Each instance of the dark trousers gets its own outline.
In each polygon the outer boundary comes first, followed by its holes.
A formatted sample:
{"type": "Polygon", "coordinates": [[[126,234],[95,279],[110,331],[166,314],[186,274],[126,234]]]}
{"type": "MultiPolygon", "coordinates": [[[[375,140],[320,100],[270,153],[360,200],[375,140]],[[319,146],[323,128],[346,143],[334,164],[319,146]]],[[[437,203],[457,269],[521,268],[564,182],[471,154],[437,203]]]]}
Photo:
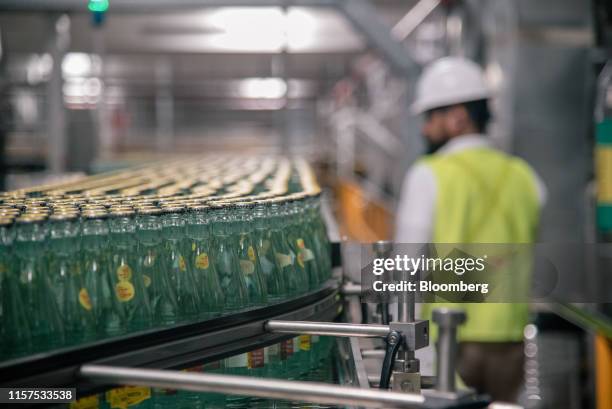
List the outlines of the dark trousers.
{"type": "Polygon", "coordinates": [[[523,382],[524,368],[524,351],[522,342],[461,342],[459,348],[458,372],[467,386],[475,389],[478,393],[490,395],[494,401],[515,402],[523,382]]]}

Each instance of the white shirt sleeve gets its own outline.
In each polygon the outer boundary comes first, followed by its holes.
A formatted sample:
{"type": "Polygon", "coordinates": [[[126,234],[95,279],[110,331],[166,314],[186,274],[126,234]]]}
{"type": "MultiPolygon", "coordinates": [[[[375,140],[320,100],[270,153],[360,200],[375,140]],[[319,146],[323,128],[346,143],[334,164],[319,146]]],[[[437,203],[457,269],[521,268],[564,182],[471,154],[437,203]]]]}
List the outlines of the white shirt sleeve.
{"type": "Polygon", "coordinates": [[[413,166],[408,172],[404,180],[396,214],[397,216],[395,238],[395,243],[428,243],[432,241],[435,218],[435,213],[437,189],[435,176],[431,168],[424,164],[420,163],[413,166]]]}
{"type": "Polygon", "coordinates": [[[536,189],[540,208],[542,208],[546,205],[548,198],[548,192],[546,186],[543,181],[537,173],[532,169],[533,174],[535,179],[536,189]]]}

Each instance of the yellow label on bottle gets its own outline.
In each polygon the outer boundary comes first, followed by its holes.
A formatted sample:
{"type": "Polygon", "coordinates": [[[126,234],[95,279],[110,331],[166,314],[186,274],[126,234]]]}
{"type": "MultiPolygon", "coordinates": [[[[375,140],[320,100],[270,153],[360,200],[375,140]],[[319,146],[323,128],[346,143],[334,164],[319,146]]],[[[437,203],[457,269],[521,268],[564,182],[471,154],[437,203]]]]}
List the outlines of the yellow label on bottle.
{"type": "Polygon", "coordinates": [[[278,265],[279,263],[280,268],[283,268],[292,264],[292,259],[291,255],[284,254],[280,253],[275,253],[275,255],[278,265]]]}
{"type": "Polygon", "coordinates": [[[247,249],[248,258],[253,262],[255,262],[256,261],[255,252],[252,246],[249,246],[248,251],[247,249]]]}
{"type": "Polygon", "coordinates": [[[202,253],[196,257],[195,264],[197,269],[208,269],[209,267],[209,258],[207,253],[202,253]]]}
{"type": "Polygon", "coordinates": [[[256,349],[258,350],[251,351],[247,353],[248,367],[250,369],[260,368],[264,366],[265,364],[265,350],[263,349],[256,349]]]}
{"type": "Polygon", "coordinates": [[[115,290],[116,296],[119,301],[124,302],[128,302],[134,298],[135,294],[135,289],[133,285],[128,281],[121,281],[115,285],[115,290]]]}
{"type": "Polygon", "coordinates": [[[178,264],[180,271],[185,271],[186,269],[186,264],[184,259],[181,255],[180,257],[179,255],[178,264]]]}
{"type": "Polygon", "coordinates": [[[248,260],[240,260],[240,267],[243,274],[247,274],[249,275],[254,273],[255,269],[255,265],[252,261],[248,260]]]}
{"type": "Polygon", "coordinates": [[[112,409],[116,408],[121,409],[127,409],[128,407],[138,405],[151,397],[151,389],[146,387],[138,387],[128,386],[111,390],[106,393],[106,399],[112,409]]]}
{"type": "Polygon", "coordinates": [[[297,239],[296,244],[297,242],[297,247],[301,249],[304,249],[305,248],[305,244],[303,239],[299,238],[301,239],[297,239]]]}
{"type": "Polygon", "coordinates": [[[309,335],[300,335],[299,338],[299,346],[300,350],[305,351],[310,351],[311,347],[311,336],[309,335]]]}
{"type": "Polygon", "coordinates": [[[129,265],[125,264],[123,264],[118,267],[116,272],[117,276],[120,281],[130,281],[132,277],[132,270],[129,265]]]}
{"type": "Polygon", "coordinates": [[[196,249],[196,244],[197,243],[193,242],[191,247],[192,251],[195,251],[196,249]]]}
{"type": "Polygon", "coordinates": [[[76,401],[69,404],[69,409],[98,409],[100,404],[98,395],[94,395],[90,396],[84,397],[76,401]]]}
{"type": "Polygon", "coordinates": [[[148,288],[151,284],[151,279],[149,275],[143,274],[143,281],[146,288],[148,288]]]}
{"type": "Polygon", "coordinates": [[[90,297],[88,293],[87,289],[83,288],[79,291],[78,297],[80,305],[85,309],[89,311],[92,310],[92,306],[90,297]]]}
{"type": "Polygon", "coordinates": [[[300,251],[297,255],[297,261],[299,265],[300,265],[303,269],[305,265],[304,261],[305,262],[304,252],[300,251]]]}

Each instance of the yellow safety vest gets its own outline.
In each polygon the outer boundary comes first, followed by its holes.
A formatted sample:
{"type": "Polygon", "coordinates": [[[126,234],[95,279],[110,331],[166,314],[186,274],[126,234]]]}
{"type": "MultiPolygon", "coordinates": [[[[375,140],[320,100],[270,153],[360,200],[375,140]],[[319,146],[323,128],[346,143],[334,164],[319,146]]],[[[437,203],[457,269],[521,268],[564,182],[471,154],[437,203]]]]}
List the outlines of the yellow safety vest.
{"type": "MultiPolygon", "coordinates": [[[[481,147],[444,155],[433,155],[423,158],[421,162],[432,169],[437,183],[437,195],[433,243],[533,243],[536,237],[540,206],[537,195],[535,176],[528,165],[520,159],[490,148],[481,147]]],[[[460,327],[458,336],[460,341],[496,342],[519,341],[523,339],[523,330],[528,321],[528,305],[523,303],[458,303],[450,306],[466,310],[467,322],[460,327]]],[[[423,310],[424,316],[430,319],[431,309],[443,304],[425,304],[423,310]]],[[[529,271],[510,271],[523,281],[528,280],[529,271]]],[[[434,324],[432,330],[432,340],[436,338],[434,324]]]]}

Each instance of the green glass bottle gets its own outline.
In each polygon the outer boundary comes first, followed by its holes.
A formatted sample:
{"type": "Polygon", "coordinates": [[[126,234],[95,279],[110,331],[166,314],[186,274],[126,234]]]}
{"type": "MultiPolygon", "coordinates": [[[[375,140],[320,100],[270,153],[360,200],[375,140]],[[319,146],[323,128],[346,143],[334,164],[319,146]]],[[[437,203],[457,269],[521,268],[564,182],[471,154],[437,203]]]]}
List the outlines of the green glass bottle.
{"type": "Polygon", "coordinates": [[[238,258],[241,272],[243,276],[246,286],[248,299],[251,306],[258,306],[267,304],[267,293],[266,282],[262,272],[256,244],[253,232],[253,217],[252,212],[255,206],[250,203],[241,203],[233,205],[230,209],[233,213],[234,219],[233,226],[234,236],[237,243],[238,258]]]}
{"type": "Polygon", "coordinates": [[[201,312],[200,317],[207,319],[221,314],[224,310],[226,297],[221,286],[220,280],[215,265],[211,259],[212,235],[211,233],[209,207],[201,205],[193,205],[188,208],[186,232],[188,240],[186,254],[190,254],[187,260],[187,267],[192,273],[195,279],[201,302],[201,312]]]}
{"type": "Polygon", "coordinates": [[[47,230],[44,223],[45,219],[40,217],[31,217],[21,216],[17,221],[17,233],[15,241],[15,249],[17,257],[17,272],[25,306],[27,321],[31,325],[32,351],[45,351],[61,346],[65,344],[64,329],[56,297],[51,284],[50,276],[45,271],[45,241],[47,237],[47,230]]]}
{"type": "Polygon", "coordinates": [[[302,233],[298,231],[291,201],[289,200],[284,200],[280,203],[279,212],[279,216],[286,240],[287,246],[290,250],[294,264],[297,280],[299,284],[298,294],[303,294],[309,290],[310,286],[312,271],[310,263],[306,264],[301,253],[301,246],[303,242],[302,233]]]}
{"type": "Polygon", "coordinates": [[[30,328],[23,299],[12,250],[15,237],[15,230],[12,217],[11,219],[0,219],[0,278],[1,282],[0,291],[0,317],[2,324],[0,328],[0,360],[22,355],[31,351],[32,341],[30,328]]]}
{"type": "Polygon", "coordinates": [[[285,361],[285,379],[292,380],[298,379],[301,371],[300,364],[297,358],[297,354],[299,351],[296,347],[296,337],[281,342],[281,352],[282,356],[285,361]]]}
{"type": "Polygon", "coordinates": [[[80,248],[80,223],[75,213],[53,214],[49,219],[49,236],[48,245],[49,251],[53,256],[53,263],[49,272],[52,277],[60,276],[58,282],[64,285],[61,294],[61,311],[66,339],[66,343],[70,345],[77,344],[95,339],[96,335],[96,327],[95,314],[90,296],[90,290],[87,286],[82,271],[80,248]]]}
{"type": "MultiPolygon", "coordinates": [[[[225,373],[229,375],[248,376],[265,376],[266,349],[261,348],[230,357],[225,360],[225,373]]],[[[244,396],[228,396],[226,400],[227,402],[227,408],[232,408],[236,409],[243,408],[251,408],[261,399],[244,396]]]]}
{"type": "Polygon", "coordinates": [[[177,407],[178,395],[179,391],[175,389],[159,388],[151,388],[151,405],[152,409],[162,409],[173,408],[177,407]]]}
{"type": "MultiPolygon", "coordinates": [[[[181,390],[178,394],[177,398],[172,407],[178,409],[205,409],[203,398],[202,393],[181,390]]],[[[197,366],[193,367],[183,370],[183,372],[202,373],[202,365],[197,366]]]]}
{"type": "Polygon", "coordinates": [[[148,294],[155,326],[165,326],[174,324],[178,322],[180,314],[175,288],[163,263],[162,228],[162,210],[158,208],[143,208],[137,210],[137,217],[138,263],[138,268],[142,275],[148,294]]]}
{"type": "Polygon", "coordinates": [[[226,311],[234,311],[242,309],[248,306],[248,297],[243,274],[241,274],[237,255],[237,251],[232,233],[232,223],[227,210],[224,206],[213,206],[211,209],[211,214],[213,238],[212,260],[219,275],[222,292],[227,295],[225,305],[226,311]]]}
{"type": "Polygon", "coordinates": [[[285,235],[285,231],[284,224],[286,221],[284,216],[281,212],[280,202],[278,200],[270,201],[268,214],[270,234],[269,234],[272,250],[277,267],[281,273],[282,281],[285,286],[284,293],[288,296],[295,296],[301,293],[307,289],[308,284],[298,273],[296,266],[296,259],[295,254],[292,250],[285,235]]]}
{"type": "Polygon", "coordinates": [[[321,272],[321,278],[324,282],[332,276],[331,245],[328,234],[326,225],[321,214],[320,207],[321,194],[319,193],[309,197],[307,200],[307,219],[312,228],[313,236],[319,249],[321,272]]]}
{"type": "MultiPolygon", "coordinates": [[[[243,353],[224,359],[224,373],[228,375],[247,376],[249,373],[248,365],[249,353],[243,353]]],[[[246,409],[250,407],[251,398],[247,396],[236,396],[228,395],[226,398],[226,408],[239,409],[246,409]]]]}
{"type": "Polygon", "coordinates": [[[162,233],[164,241],[163,246],[164,268],[169,273],[171,286],[174,286],[181,320],[186,321],[194,321],[200,314],[200,299],[197,290],[196,282],[191,271],[187,270],[186,257],[183,253],[183,242],[186,233],[185,222],[185,206],[170,206],[164,208],[162,218],[162,233]]]}
{"type": "Polygon", "coordinates": [[[266,283],[268,298],[271,303],[282,301],[288,297],[287,287],[283,279],[283,275],[275,259],[274,250],[272,245],[271,228],[270,230],[271,223],[268,212],[267,206],[261,202],[257,202],[253,210],[254,235],[257,252],[261,267],[266,283]]]}
{"type": "MultiPolygon", "coordinates": [[[[203,404],[204,409],[226,409],[226,395],[222,394],[214,393],[205,393],[201,395],[201,400],[203,404]]],[[[210,374],[221,374],[225,373],[224,360],[219,360],[221,361],[217,361],[203,365],[202,369],[203,373],[210,374]]]]}
{"type": "Polygon", "coordinates": [[[107,278],[123,311],[122,315],[126,319],[125,328],[130,332],[143,330],[152,327],[152,311],[143,276],[137,268],[137,253],[136,226],[133,210],[120,209],[111,211],[109,223],[110,231],[110,267],[107,278]]]}
{"type": "Polygon", "coordinates": [[[319,268],[315,253],[310,229],[305,224],[301,200],[292,200],[287,202],[288,222],[288,239],[292,248],[296,254],[298,266],[303,269],[305,274],[308,278],[308,288],[311,290],[318,288],[321,281],[319,272],[319,268]]]}
{"type": "Polygon", "coordinates": [[[114,281],[110,276],[109,241],[109,227],[107,221],[108,214],[104,211],[87,211],[83,215],[81,239],[82,243],[82,261],[84,281],[89,295],[91,304],[94,312],[98,335],[103,338],[116,336],[124,333],[127,319],[124,315],[125,311],[120,301],[115,295],[114,281]]]}

